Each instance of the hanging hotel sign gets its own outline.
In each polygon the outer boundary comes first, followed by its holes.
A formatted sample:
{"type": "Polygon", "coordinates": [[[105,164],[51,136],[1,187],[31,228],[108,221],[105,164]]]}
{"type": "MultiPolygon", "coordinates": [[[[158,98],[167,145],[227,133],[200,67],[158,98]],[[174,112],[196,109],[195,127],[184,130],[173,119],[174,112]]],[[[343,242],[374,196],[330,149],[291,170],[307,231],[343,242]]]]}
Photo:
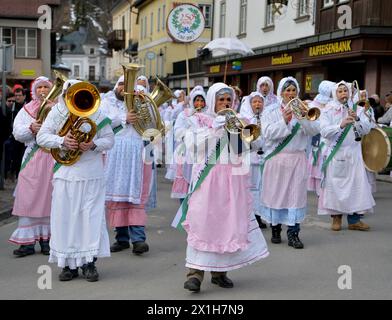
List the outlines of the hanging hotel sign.
{"type": "Polygon", "coordinates": [[[309,48],[309,57],[323,56],[328,55],[341,53],[350,52],[352,51],[352,40],[345,40],[347,41],[343,41],[331,43],[315,46],[309,48]]]}
{"type": "Polygon", "coordinates": [[[280,56],[276,57],[272,56],[271,61],[271,65],[277,65],[292,64],[293,62],[293,56],[289,55],[285,53],[280,56]]]}
{"type": "Polygon", "coordinates": [[[181,4],[172,9],[169,14],[167,20],[167,30],[169,35],[173,40],[178,42],[189,43],[194,41],[200,37],[204,30],[205,26],[205,20],[203,14],[199,8],[191,4],[181,4]]]}

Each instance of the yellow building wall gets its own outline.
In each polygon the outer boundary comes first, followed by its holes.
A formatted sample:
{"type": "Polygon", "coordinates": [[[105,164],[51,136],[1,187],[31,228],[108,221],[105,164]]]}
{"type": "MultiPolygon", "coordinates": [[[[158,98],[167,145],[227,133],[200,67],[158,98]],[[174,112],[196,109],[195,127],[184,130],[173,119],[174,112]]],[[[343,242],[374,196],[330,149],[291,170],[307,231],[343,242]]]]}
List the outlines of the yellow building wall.
{"type": "MultiPolygon", "coordinates": [[[[135,12],[131,12],[131,4],[125,0],[117,6],[112,12],[112,30],[119,30],[123,29],[123,16],[124,18],[124,28],[126,33],[125,44],[125,48],[127,48],[130,40],[133,42],[137,42],[139,38],[139,25],[136,23],[137,19],[137,15],[135,12]]],[[[123,70],[120,63],[129,63],[129,58],[123,54],[123,50],[120,51],[113,51],[112,53],[113,55],[108,64],[109,71],[109,78],[112,82],[116,82],[119,76],[123,75],[123,70]]]]}
{"type": "MultiPolygon", "coordinates": [[[[173,42],[167,32],[166,23],[167,16],[174,7],[172,3],[179,3],[179,1],[165,0],[150,0],[143,6],[138,8],[139,14],[138,20],[139,30],[139,48],[138,57],[141,64],[145,65],[145,69],[142,71],[147,77],[158,75],[161,77],[165,77],[173,72],[173,62],[185,60],[186,54],[186,45],[173,42]],[[149,55],[155,58],[151,60],[147,59],[149,55]],[[151,23],[151,16],[153,22],[151,23]]],[[[188,44],[188,59],[196,57],[197,53],[197,49],[202,47],[211,40],[211,28],[206,28],[200,37],[194,42],[188,44]]],[[[212,5],[212,1],[209,0],[197,1],[190,0],[185,3],[192,3],[196,5],[205,4],[212,5]]]]}

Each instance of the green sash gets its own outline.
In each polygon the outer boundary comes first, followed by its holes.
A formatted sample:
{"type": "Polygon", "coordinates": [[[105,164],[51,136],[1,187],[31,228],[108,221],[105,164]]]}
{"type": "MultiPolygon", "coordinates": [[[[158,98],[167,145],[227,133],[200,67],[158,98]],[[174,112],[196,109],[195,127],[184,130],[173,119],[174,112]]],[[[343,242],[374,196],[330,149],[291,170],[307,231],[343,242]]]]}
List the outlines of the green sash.
{"type": "Polygon", "coordinates": [[[210,156],[206,163],[205,167],[203,168],[195,185],[192,191],[187,194],[182,203],[180,207],[179,212],[181,213],[181,217],[175,227],[180,230],[183,230],[182,223],[185,219],[188,211],[189,205],[189,200],[192,195],[201,185],[212,169],[216,164],[221,154],[221,152],[227,143],[227,138],[223,138],[223,139],[218,141],[214,152],[210,156]]]}
{"type": "MultiPolygon", "coordinates": [[[[335,155],[340,148],[346,137],[348,133],[352,127],[352,124],[349,124],[345,129],[341,135],[338,139],[336,144],[335,146],[327,158],[324,162],[322,166],[322,172],[326,173],[325,172],[328,165],[335,155]]],[[[353,109],[355,112],[357,108],[357,104],[355,104],[354,104],[353,109]]]]}
{"type": "Polygon", "coordinates": [[[287,146],[297,133],[299,131],[300,127],[300,123],[298,121],[295,126],[293,128],[290,135],[285,138],[275,149],[276,150],[272,151],[268,156],[267,155],[260,167],[261,173],[262,175],[263,173],[263,171],[266,160],[267,161],[279,153],[287,146]]]}

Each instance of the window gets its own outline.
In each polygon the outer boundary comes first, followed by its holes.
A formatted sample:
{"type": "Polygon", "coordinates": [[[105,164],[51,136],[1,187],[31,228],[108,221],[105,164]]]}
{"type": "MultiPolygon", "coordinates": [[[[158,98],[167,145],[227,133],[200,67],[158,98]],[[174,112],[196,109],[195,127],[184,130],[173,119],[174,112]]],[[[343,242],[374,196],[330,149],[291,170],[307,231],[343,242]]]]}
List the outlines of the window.
{"type": "Polygon", "coordinates": [[[89,66],[89,81],[95,81],[95,66],[89,66]]]}
{"type": "Polygon", "coordinates": [[[298,17],[300,17],[304,16],[309,15],[309,0],[299,0],[298,11],[298,17]]]}
{"type": "Polygon", "coordinates": [[[153,33],[153,13],[151,13],[150,16],[151,21],[149,22],[151,22],[150,27],[150,35],[154,34],[153,33]]]}
{"type": "Polygon", "coordinates": [[[95,53],[95,52],[94,48],[90,48],[90,55],[94,55],[95,53]]]}
{"type": "Polygon", "coordinates": [[[157,23],[157,30],[159,33],[160,29],[160,25],[161,13],[161,8],[158,8],[157,23]]]}
{"type": "Polygon", "coordinates": [[[267,1],[266,15],[265,24],[266,27],[275,25],[274,24],[274,15],[272,5],[269,5],[267,1]]]}
{"type": "Polygon", "coordinates": [[[35,29],[16,29],[16,55],[17,57],[36,58],[37,56],[37,30],[35,29]]]}
{"type": "Polygon", "coordinates": [[[74,65],[73,68],[73,77],[75,78],[79,78],[80,76],[80,65],[74,65]]]}
{"type": "Polygon", "coordinates": [[[105,68],[103,65],[101,68],[101,74],[100,78],[104,79],[105,77],[105,68]]]}
{"type": "Polygon", "coordinates": [[[10,28],[1,28],[0,26],[0,44],[3,44],[5,42],[7,44],[11,44],[12,42],[12,29],[10,28]]]}
{"type": "Polygon", "coordinates": [[[239,29],[239,34],[245,34],[246,32],[246,26],[247,18],[246,20],[247,12],[247,0],[240,0],[240,10],[239,29]]]}
{"type": "Polygon", "coordinates": [[[147,36],[147,17],[148,16],[144,17],[144,38],[148,37],[147,36]]]}
{"type": "Polygon", "coordinates": [[[210,28],[212,27],[212,7],[211,5],[201,4],[199,7],[203,14],[205,18],[205,27],[210,28]]]}
{"type": "Polygon", "coordinates": [[[141,18],[141,22],[140,33],[140,39],[143,39],[144,37],[144,22],[143,18],[141,18]]]}
{"type": "Polygon", "coordinates": [[[221,1],[220,6],[220,18],[219,35],[220,37],[224,37],[225,35],[225,27],[226,9],[226,3],[225,1],[221,1]]]}
{"type": "Polygon", "coordinates": [[[122,29],[125,30],[125,16],[126,15],[122,16],[122,29]]]}
{"type": "Polygon", "coordinates": [[[166,24],[166,5],[163,5],[162,10],[162,30],[165,30],[166,24]]]}
{"type": "Polygon", "coordinates": [[[323,7],[326,7],[333,6],[334,2],[333,0],[324,0],[324,4],[323,7]]]}

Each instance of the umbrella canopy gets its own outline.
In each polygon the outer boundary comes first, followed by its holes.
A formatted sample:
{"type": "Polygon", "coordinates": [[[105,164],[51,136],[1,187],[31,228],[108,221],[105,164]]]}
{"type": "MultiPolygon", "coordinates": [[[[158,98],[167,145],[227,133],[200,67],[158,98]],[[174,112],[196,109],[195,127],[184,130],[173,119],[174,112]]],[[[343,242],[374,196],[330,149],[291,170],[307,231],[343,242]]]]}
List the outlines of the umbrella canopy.
{"type": "Polygon", "coordinates": [[[243,42],[236,38],[217,38],[208,43],[203,49],[208,49],[213,52],[214,55],[233,54],[247,55],[254,54],[253,50],[243,42]]]}
{"type": "Polygon", "coordinates": [[[227,55],[232,54],[248,55],[255,54],[253,50],[244,43],[237,38],[217,38],[208,43],[203,49],[208,49],[213,52],[213,56],[226,55],[226,61],[224,73],[224,78],[223,82],[226,83],[227,65],[227,55]]]}

